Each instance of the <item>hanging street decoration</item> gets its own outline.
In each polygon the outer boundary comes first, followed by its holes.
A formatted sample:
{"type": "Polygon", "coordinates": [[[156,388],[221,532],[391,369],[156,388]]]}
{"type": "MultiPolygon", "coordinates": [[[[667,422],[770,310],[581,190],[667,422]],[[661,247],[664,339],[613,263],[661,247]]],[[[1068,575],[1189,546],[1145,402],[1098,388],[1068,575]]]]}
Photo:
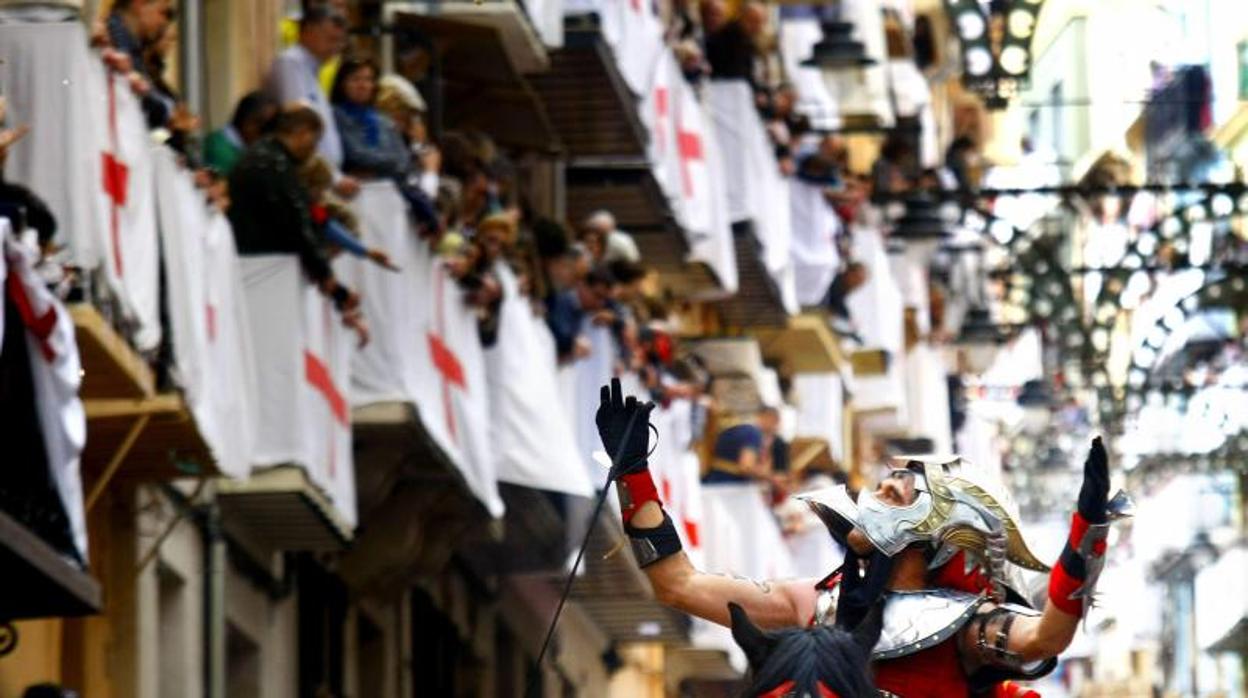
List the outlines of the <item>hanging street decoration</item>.
{"type": "Polygon", "coordinates": [[[1044,0],[944,0],[946,11],[961,44],[963,84],[970,90],[980,95],[988,109],[1001,110],[1025,87],[1031,66],[1031,42],[1037,23],[1037,18],[1044,0]]]}

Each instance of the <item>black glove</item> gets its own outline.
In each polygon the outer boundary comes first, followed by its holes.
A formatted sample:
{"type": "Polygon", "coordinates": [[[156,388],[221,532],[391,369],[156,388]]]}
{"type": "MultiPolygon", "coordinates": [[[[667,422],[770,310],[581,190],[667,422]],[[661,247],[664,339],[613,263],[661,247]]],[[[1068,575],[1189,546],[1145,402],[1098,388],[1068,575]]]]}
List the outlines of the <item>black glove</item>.
{"type": "Polygon", "coordinates": [[[1108,519],[1107,507],[1109,487],[1108,456],[1100,437],[1094,438],[1084,466],[1084,476],[1078,500],[1078,512],[1089,523],[1098,524],[1105,523],[1108,519]]]}
{"type": "Polygon", "coordinates": [[[613,478],[642,471],[647,467],[649,436],[649,415],[655,406],[653,402],[641,403],[634,397],[623,398],[619,378],[613,378],[609,387],[604,385],[601,390],[601,400],[595,419],[599,434],[605,448],[613,463],[613,478]]]}
{"type": "Polygon", "coordinates": [[[867,557],[868,563],[864,572],[860,573],[860,562],[864,559],[847,547],[842,569],[841,590],[836,613],[836,625],[849,631],[858,627],[882,595],[893,568],[894,559],[876,550],[867,557]]]}

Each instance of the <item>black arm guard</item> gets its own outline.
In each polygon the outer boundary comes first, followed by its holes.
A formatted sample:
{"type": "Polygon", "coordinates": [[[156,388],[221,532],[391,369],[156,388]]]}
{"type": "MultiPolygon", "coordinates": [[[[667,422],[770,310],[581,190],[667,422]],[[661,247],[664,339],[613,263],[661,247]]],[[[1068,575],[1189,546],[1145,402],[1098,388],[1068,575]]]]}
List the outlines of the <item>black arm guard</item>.
{"type": "Polygon", "coordinates": [[[682,545],[678,534],[673,522],[665,511],[663,522],[655,528],[639,529],[626,524],[625,531],[629,537],[634,554],[640,567],[645,568],[682,550],[682,545]]]}

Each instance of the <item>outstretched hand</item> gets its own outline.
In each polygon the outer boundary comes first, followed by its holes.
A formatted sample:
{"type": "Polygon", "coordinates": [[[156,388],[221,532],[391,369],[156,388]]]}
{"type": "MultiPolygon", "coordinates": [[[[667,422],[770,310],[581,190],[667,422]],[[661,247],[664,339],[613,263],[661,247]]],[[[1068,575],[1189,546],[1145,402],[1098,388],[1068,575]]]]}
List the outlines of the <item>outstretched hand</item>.
{"type": "Polygon", "coordinates": [[[649,439],[649,416],[655,405],[651,402],[642,403],[632,396],[624,398],[619,378],[613,378],[609,386],[602,386],[600,404],[595,416],[595,421],[604,446],[613,463],[613,478],[641,471],[647,467],[649,439]]]}
{"type": "Polygon", "coordinates": [[[1110,481],[1108,467],[1108,455],[1100,437],[1094,438],[1084,465],[1083,481],[1078,500],[1078,512],[1087,521],[1094,524],[1105,523],[1108,519],[1108,497],[1110,481]]]}

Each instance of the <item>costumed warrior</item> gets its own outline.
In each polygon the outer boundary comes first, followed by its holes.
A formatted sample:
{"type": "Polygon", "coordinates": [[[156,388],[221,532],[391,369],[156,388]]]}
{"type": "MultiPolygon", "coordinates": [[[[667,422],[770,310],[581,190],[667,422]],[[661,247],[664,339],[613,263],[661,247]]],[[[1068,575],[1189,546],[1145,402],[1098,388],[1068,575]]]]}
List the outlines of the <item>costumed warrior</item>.
{"type": "Polygon", "coordinates": [[[1125,513],[1131,504],[1123,492],[1109,500],[1108,456],[1099,438],[1093,440],[1084,468],[1083,481],[1065,548],[1051,570],[1032,554],[1023,539],[1009,496],[957,458],[905,460],[872,491],[863,490],[855,503],[842,486],[802,496],[846,548],[846,564],[823,580],[759,581],[706,573],[695,569],[684,553],[672,520],[664,511],[647,464],[650,405],[623,396],[618,379],[603,390],[596,421],[605,449],[611,455],[624,524],[635,555],[662,604],[734,629],[734,636],[747,652],[756,679],[749,695],[772,698],[864,695],[855,690],[839,693],[836,687],[814,678],[818,642],[805,641],[806,652],[787,652],[790,675],[770,669],[775,685],[760,685],[759,662],[775,654],[758,650],[759,638],[778,639],[765,631],[806,627],[809,635],[828,625],[859,638],[870,635],[870,615],[879,607],[881,632],[870,652],[874,682],[878,695],[911,698],[1021,695],[1013,681],[1039,678],[1052,670],[1088,610],[1104,562],[1110,520],[1125,513]],[[1017,567],[1048,573],[1047,599],[1034,604],[1020,582],[1017,567]]]}

